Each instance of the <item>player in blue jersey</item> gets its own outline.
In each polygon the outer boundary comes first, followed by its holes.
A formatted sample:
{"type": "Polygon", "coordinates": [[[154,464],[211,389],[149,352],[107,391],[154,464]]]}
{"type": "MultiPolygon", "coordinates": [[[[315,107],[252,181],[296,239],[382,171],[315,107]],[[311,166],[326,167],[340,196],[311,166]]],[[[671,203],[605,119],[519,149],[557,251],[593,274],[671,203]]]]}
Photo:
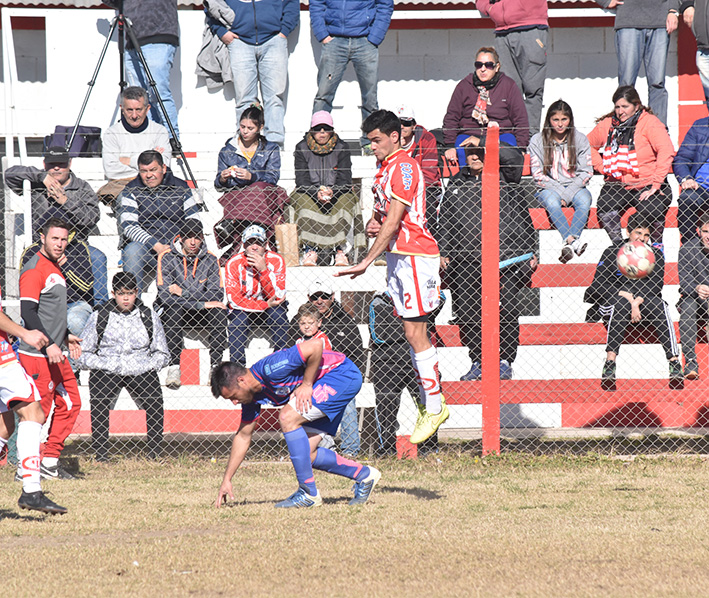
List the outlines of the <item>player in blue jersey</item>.
{"type": "Polygon", "coordinates": [[[362,385],[362,373],[344,354],[324,350],[320,339],[314,339],[272,354],[247,368],[232,362],[224,362],[213,371],[211,379],[212,393],[242,406],[242,417],[239,429],[233,439],[231,453],[219,491],[215,506],[219,507],[227,501],[227,497],[234,500],[232,478],[240,466],[250,445],[252,436],[262,405],[281,406],[279,419],[300,488],[292,495],[274,506],[281,508],[314,507],[323,503],[315,484],[313,468],[354,479],[354,497],[348,504],[353,505],[366,503],[382,474],[376,469],[342,457],[331,450],[317,447],[324,434],[335,435],[346,406],[358,393],[362,385]]]}

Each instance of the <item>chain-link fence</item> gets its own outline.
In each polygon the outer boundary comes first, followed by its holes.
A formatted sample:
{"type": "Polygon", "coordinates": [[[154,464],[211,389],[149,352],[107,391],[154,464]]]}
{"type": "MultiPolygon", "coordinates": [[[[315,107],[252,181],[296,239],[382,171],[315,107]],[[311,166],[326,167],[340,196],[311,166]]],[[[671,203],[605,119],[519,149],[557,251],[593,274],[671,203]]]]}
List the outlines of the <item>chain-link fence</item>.
{"type": "MultiPolygon", "coordinates": [[[[356,280],[332,276],[338,269],[361,260],[368,246],[364,227],[372,212],[371,185],[377,167],[372,156],[349,159],[350,149],[343,143],[318,177],[312,176],[313,162],[296,154],[313,148],[296,148],[294,178],[242,182],[235,163],[212,173],[197,168],[201,189],[193,190],[169,174],[150,180],[151,159],[135,181],[114,183],[108,194],[96,161],[76,159],[72,171],[90,181],[86,188],[75,178],[61,189],[52,189],[50,164],[5,169],[6,230],[15,230],[5,248],[4,310],[18,320],[24,291],[19,270],[36,268],[42,226],[52,217],[65,218],[73,228],[61,267],[67,282],[68,331],[82,339],[83,356],[63,370],[72,409],[54,413],[70,422],[67,452],[104,459],[116,454],[176,455],[186,451],[208,456],[225,454],[240,420],[240,409],[210,394],[210,369],[224,358],[251,363],[314,333],[308,320],[318,321],[333,349],[349,356],[366,376],[363,390],[346,413],[336,441],[342,453],[361,456],[418,456],[439,450],[610,451],[620,452],[672,450],[704,451],[707,411],[704,396],[706,294],[709,233],[695,233],[704,191],[686,189],[677,211],[678,190],[666,182],[633,188],[595,176],[568,196],[545,193],[543,178],[533,177],[522,150],[501,144],[489,134],[485,148],[463,152],[458,168],[441,158],[442,183],[428,185],[429,223],[442,251],[442,306],[429,318],[429,332],[438,352],[442,388],[452,415],[435,437],[418,447],[407,442],[415,424],[418,388],[402,326],[386,293],[386,265],[380,260],[356,280]],[[655,267],[644,278],[616,265],[616,255],[628,236],[647,243],[649,256],[655,267]],[[689,190],[696,193],[695,213],[682,203],[689,190]],[[112,284],[117,273],[133,272],[136,281],[124,277],[112,284]],[[298,313],[302,305],[311,303],[314,311],[298,313]],[[125,308],[135,299],[145,307],[125,308]]],[[[262,411],[252,449],[262,459],[286,457],[275,408],[262,411]]],[[[23,365],[34,350],[20,346],[23,365]]],[[[283,165],[294,158],[282,152],[283,165]]]]}

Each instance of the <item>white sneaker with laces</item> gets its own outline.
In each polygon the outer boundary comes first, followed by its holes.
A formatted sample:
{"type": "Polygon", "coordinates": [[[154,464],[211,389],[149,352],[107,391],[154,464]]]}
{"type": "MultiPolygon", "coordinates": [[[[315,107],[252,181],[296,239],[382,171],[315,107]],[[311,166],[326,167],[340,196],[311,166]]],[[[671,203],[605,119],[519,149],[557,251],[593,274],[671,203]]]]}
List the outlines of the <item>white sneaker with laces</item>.
{"type": "Polygon", "coordinates": [[[166,380],[165,385],[169,388],[176,389],[180,388],[181,384],[181,375],[180,366],[169,366],[168,368],[166,380]]]}

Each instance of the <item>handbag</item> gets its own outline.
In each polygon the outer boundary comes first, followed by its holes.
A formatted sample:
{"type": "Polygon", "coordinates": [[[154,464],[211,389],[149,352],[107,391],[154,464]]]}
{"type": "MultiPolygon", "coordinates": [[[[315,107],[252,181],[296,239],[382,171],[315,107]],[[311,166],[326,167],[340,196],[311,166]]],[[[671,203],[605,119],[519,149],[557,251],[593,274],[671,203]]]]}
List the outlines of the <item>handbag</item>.
{"type": "Polygon", "coordinates": [[[299,266],[299,254],[297,230],[297,225],[294,223],[281,223],[275,225],[275,236],[278,248],[278,252],[283,258],[287,267],[299,266]]]}
{"type": "Polygon", "coordinates": [[[72,142],[71,147],[66,147],[71,137],[74,127],[57,125],[53,133],[49,135],[45,136],[43,150],[45,153],[50,147],[57,146],[64,147],[68,151],[70,158],[83,157],[100,157],[102,152],[101,133],[101,127],[79,126],[76,134],[72,142]]]}

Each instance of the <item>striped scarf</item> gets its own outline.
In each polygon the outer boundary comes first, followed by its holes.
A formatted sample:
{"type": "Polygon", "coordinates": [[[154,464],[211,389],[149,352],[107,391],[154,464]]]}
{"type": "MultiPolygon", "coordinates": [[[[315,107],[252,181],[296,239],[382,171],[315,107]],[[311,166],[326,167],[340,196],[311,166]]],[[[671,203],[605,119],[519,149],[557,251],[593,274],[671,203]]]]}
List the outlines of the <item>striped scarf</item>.
{"type": "Polygon", "coordinates": [[[620,180],[626,174],[638,176],[639,170],[634,138],[637,123],[643,111],[641,107],[631,118],[624,122],[620,122],[615,115],[612,120],[606,144],[602,151],[603,157],[603,173],[608,178],[620,180]]]}

